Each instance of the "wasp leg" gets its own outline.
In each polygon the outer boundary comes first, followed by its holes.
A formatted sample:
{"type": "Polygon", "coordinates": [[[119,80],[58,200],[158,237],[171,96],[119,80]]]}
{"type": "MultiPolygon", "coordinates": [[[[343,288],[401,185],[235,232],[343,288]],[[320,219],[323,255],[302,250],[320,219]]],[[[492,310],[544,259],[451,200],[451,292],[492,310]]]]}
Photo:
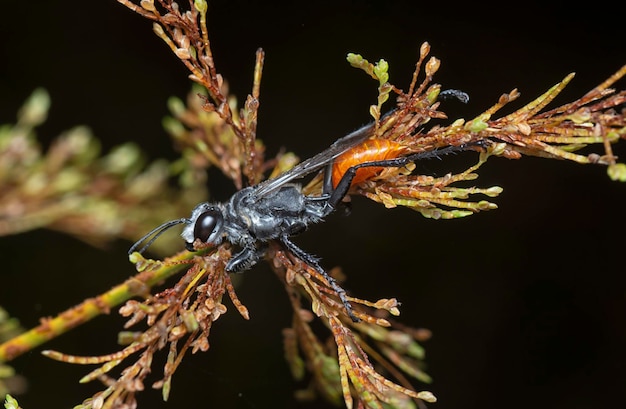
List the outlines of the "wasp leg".
{"type": "Polygon", "coordinates": [[[351,305],[347,299],[347,296],[345,290],[339,286],[336,282],[319,264],[317,258],[307,253],[296,245],[286,236],[282,236],[280,240],[283,245],[298,258],[315,269],[319,274],[323,276],[330,286],[337,294],[345,309],[348,315],[352,320],[354,322],[360,322],[361,320],[355,316],[351,305]]]}
{"type": "Polygon", "coordinates": [[[243,272],[249,269],[257,263],[261,257],[265,254],[267,247],[266,245],[258,248],[253,245],[248,245],[239,252],[232,256],[230,260],[227,263],[226,267],[226,271],[233,273],[238,273],[243,272]]]}
{"type": "Polygon", "coordinates": [[[449,146],[441,149],[430,151],[416,153],[402,157],[376,161],[360,163],[351,167],[345,172],[334,190],[330,194],[328,201],[331,207],[336,208],[341,202],[346,195],[349,189],[358,169],[366,167],[402,167],[412,162],[424,159],[439,158],[444,155],[464,151],[470,149],[470,147],[480,145],[480,143],[474,143],[470,144],[464,144],[457,146],[449,146]]]}
{"type": "Polygon", "coordinates": [[[324,171],[323,187],[322,187],[324,195],[328,195],[332,194],[333,190],[332,179],[332,168],[334,163],[334,159],[333,161],[329,162],[324,171]]]}
{"type": "MultiPolygon", "coordinates": [[[[326,167],[324,171],[324,175],[322,191],[322,197],[329,198],[333,192],[332,175],[332,169],[334,161],[331,161],[326,167]]],[[[347,193],[343,195],[339,203],[335,205],[333,205],[330,211],[339,210],[345,216],[350,215],[352,209],[350,201],[343,200],[347,193]],[[335,208],[337,205],[338,209],[335,208]]]]}

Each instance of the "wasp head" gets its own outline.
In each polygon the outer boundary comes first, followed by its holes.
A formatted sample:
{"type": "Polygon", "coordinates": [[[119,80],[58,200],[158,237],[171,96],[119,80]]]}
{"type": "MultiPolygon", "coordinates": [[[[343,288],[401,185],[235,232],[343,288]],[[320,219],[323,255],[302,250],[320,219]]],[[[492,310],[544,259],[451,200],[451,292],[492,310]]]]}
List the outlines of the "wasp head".
{"type": "Polygon", "coordinates": [[[224,218],[222,209],[218,206],[208,203],[202,203],[195,207],[181,235],[185,241],[186,248],[190,251],[194,251],[193,242],[197,239],[204,243],[220,244],[223,238],[223,232],[224,218]]]}

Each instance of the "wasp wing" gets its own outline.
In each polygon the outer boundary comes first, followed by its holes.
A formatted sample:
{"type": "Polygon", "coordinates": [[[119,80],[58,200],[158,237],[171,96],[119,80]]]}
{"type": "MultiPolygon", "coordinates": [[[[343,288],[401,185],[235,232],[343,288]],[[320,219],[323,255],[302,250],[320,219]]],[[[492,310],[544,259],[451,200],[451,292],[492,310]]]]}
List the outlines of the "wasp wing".
{"type": "Polygon", "coordinates": [[[335,141],[329,148],[318,154],[300,163],[284,173],[274,178],[262,182],[256,185],[256,195],[260,197],[269,193],[275,190],[286,183],[305,176],[320,169],[337,157],[352,147],[362,142],[370,137],[375,127],[375,123],[370,123],[335,141]]]}

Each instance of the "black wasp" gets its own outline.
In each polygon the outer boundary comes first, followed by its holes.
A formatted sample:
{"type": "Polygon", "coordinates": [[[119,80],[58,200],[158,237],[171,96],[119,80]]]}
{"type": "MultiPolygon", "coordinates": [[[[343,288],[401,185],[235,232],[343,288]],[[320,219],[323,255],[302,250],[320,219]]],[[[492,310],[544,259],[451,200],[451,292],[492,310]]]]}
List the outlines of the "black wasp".
{"type": "MultiPolygon", "coordinates": [[[[340,205],[347,193],[359,169],[375,167],[402,167],[417,160],[431,158],[468,149],[468,145],[452,146],[433,151],[416,153],[400,157],[376,156],[376,152],[369,152],[368,157],[372,159],[365,162],[351,164],[336,183],[332,181],[333,164],[340,155],[356,158],[375,129],[373,122],[339,139],[324,151],[300,163],[287,172],[253,186],[246,187],[234,194],[227,202],[221,203],[204,202],[197,205],[189,217],[166,222],[151,231],[133,245],[128,254],[134,253],[144,241],[153,236],[138,252],[142,253],[164,231],[175,225],[184,224],[182,236],[189,251],[194,251],[193,244],[195,240],[216,245],[226,241],[240,248],[225,265],[228,272],[243,272],[255,265],[267,250],[269,241],[277,241],[287,250],[321,274],[338,295],[348,314],[355,322],[359,320],[354,314],[343,290],[319,263],[318,259],[300,248],[291,240],[291,236],[303,232],[309,224],[320,222],[340,205]],[[318,196],[306,196],[301,191],[301,184],[289,183],[319,170],[326,167],[322,194],[318,196]]],[[[459,91],[449,90],[454,97],[459,97],[459,91]]]]}

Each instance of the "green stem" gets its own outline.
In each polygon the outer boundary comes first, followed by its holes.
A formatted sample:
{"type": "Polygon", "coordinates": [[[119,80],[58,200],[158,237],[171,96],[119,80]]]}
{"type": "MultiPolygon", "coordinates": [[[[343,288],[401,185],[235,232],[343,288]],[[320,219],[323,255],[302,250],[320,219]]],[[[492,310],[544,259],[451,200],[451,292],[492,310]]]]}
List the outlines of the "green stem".
{"type": "Polygon", "coordinates": [[[135,262],[136,266],[140,272],[123,283],[98,296],[87,299],[80,304],[61,313],[55,317],[41,319],[40,325],[0,345],[0,362],[7,362],[76,327],[102,314],[108,314],[112,308],[126,301],[135,296],[148,294],[152,286],[177,273],[187,266],[186,261],[194,257],[196,253],[182,252],[161,262],[138,258],[138,253],[131,254],[131,261],[135,262]]]}

